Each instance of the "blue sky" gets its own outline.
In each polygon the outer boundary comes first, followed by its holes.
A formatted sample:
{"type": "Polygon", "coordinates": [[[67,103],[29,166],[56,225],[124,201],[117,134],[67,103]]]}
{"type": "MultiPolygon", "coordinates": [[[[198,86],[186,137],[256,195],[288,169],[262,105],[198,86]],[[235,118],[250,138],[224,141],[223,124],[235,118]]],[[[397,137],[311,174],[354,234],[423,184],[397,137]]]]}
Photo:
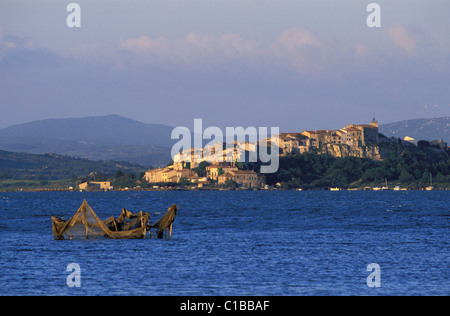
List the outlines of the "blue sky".
{"type": "Polygon", "coordinates": [[[354,0],[324,1],[214,0],[116,1],[106,0],[74,1],[81,6],[81,28],[68,28],[66,24],[68,1],[33,1],[7,0],[0,3],[0,128],[15,124],[39,119],[118,114],[147,123],[192,126],[194,118],[202,118],[204,126],[277,126],[282,131],[343,127],[347,124],[369,122],[374,114],[381,123],[414,118],[450,115],[450,20],[450,2],[443,0],[419,1],[378,1],[381,7],[381,28],[369,28],[366,24],[368,1],[354,0]]]}

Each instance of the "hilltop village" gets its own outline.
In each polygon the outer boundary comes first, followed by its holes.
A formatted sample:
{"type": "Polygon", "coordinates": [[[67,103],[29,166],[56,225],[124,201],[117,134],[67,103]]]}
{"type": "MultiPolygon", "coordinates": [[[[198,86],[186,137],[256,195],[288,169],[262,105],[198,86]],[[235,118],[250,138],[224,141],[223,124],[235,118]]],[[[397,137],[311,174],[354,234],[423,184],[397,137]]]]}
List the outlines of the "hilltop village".
{"type": "MultiPolygon", "coordinates": [[[[218,147],[191,148],[176,155],[172,164],[163,168],[149,169],[144,176],[145,180],[150,183],[191,183],[201,187],[212,184],[228,187],[234,184],[240,187],[249,189],[265,187],[264,177],[253,170],[243,170],[244,164],[238,162],[249,160],[242,157],[256,151],[257,143],[235,141],[233,147],[227,148],[224,143],[218,145],[222,150],[221,161],[217,161],[218,156],[214,149],[218,147]]],[[[290,133],[281,133],[265,140],[272,148],[277,148],[281,157],[291,154],[301,154],[312,152],[339,157],[353,156],[363,158],[381,159],[377,145],[379,141],[378,122],[374,120],[368,125],[360,125],[352,124],[338,130],[321,130],[290,133]]]]}
{"type": "MultiPolygon", "coordinates": [[[[254,189],[267,188],[265,176],[247,168],[246,164],[240,161],[248,161],[249,152],[256,152],[257,146],[261,145],[261,140],[255,143],[251,143],[247,141],[239,142],[235,140],[234,145],[228,147],[223,143],[213,146],[201,148],[191,148],[175,155],[173,163],[165,167],[148,170],[144,176],[146,182],[155,184],[155,189],[158,183],[177,183],[181,185],[200,188],[212,185],[221,188],[235,188],[254,189]],[[222,153],[217,153],[215,148],[222,148],[222,153]]],[[[286,133],[281,133],[265,140],[267,145],[279,151],[280,157],[288,157],[294,155],[303,155],[307,153],[313,153],[338,158],[354,157],[359,158],[368,158],[374,161],[382,161],[389,153],[384,153],[380,144],[393,142],[378,132],[378,122],[374,119],[368,124],[350,124],[339,130],[321,130],[286,133]]],[[[446,151],[447,145],[441,141],[437,141],[432,144],[446,151]]],[[[411,145],[411,140],[405,137],[405,140],[397,140],[411,145]]]]}

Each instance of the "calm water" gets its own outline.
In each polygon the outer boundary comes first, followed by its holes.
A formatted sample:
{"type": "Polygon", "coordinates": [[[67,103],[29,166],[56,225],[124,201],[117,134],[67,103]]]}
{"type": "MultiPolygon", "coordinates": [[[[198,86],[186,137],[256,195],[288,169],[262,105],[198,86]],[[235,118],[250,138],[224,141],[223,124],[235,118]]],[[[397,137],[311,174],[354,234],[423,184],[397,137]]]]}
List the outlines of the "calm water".
{"type": "Polygon", "coordinates": [[[235,191],[191,192],[36,193],[0,193],[0,229],[1,247],[0,270],[0,295],[450,295],[449,229],[450,225],[449,192],[407,192],[235,191]],[[142,209],[152,214],[151,223],[155,222],[173,202],[179,205],[179,212],[175,221],[172,239],[54,241],[52,232],[50,216],[70,218],[81,204],[85,197],[101,219],[119,215],[122,207],[135,211],[142,209]],[[81,266],[81,288],[68,288],[66,267],[72,262],[81,266]],[[365,270],[370,263],[378,263],[381,269],[381,288],[369,288],[365,282],[370,273],[365,270]]]}

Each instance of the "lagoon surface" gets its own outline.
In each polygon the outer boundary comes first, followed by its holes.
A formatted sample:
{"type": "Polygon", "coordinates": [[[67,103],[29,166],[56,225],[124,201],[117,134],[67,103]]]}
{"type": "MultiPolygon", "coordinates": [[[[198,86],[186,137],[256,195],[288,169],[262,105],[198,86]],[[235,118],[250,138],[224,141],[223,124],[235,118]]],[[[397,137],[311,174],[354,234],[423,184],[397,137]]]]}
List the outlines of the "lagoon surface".
{"type": "Polygon", "coordinates": [[[380,191],[301,191],[157,191],[151,192],[76,192],[0,193],[0,232],[1,246],[0,269],[0,295],[278,295],[450,295],[450,235],[450,191],[380,191]],[[150,223],[156,222],[172,203],[177,203],[179,210],[174,224],[172,239],[114,240],[105,239],[57,241],[53,239],[51,215],[69,219],[77,210],[85,198],[102,220],[112,215],[119,216],[122,206],[134,212],[141,210],[151,213],[150,223]],[[81,287],[68,287],[66,280],[70,273],[65,270],[70,263],[77,263],[81,270],[81,287]],[[380,287],[368,287],[366,280],[372,272],[365,270],[371,262],[380,266],[380,287]]]}

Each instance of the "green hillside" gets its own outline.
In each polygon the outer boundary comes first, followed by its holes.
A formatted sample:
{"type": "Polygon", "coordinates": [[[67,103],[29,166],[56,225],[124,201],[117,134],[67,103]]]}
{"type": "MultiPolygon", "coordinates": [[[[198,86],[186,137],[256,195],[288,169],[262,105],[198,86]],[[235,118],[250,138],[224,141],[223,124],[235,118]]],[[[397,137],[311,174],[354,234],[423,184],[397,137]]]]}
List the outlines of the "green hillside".
{"type": "Polygon", "coordinates": [[[450,156],[448,152],[431,147],[428,142],[421,142],[418,147],[398,142],[397,146],[393,143],[381,145],[384,151],[389,151],[387,158],[382,161],[377,161],[365,158],[348,157],[344,158],[338,158],[310,153],[299,155],[292,155],[280,158],[280,167],[278,172],[266,175],[266,184],[273,185],[279,183],[286,189],[298,188],[325,189],[330,187],[351,188],[359,188],[367,186],[384,186],[387,182],[389,187],[399,186],[412,189],[419,189],[429,186],[432,180],[434,188],[450,189],[450,156]]]}
{"type": "Polygon", "coordinates": [[[108,161],[95,161],[79,158],[73,158],[66,156],[49,153],[50,154],[33,154],[9,152],[0,150],[0,180],[12,179],[17,180],[33,180],[44,181],[55,180],[76,179],[80,177],[87,176],[92,173],[98,173],[110,177],[118,170],[135,173],[146,169],[138,165],[126,162],[108,161]]]}

